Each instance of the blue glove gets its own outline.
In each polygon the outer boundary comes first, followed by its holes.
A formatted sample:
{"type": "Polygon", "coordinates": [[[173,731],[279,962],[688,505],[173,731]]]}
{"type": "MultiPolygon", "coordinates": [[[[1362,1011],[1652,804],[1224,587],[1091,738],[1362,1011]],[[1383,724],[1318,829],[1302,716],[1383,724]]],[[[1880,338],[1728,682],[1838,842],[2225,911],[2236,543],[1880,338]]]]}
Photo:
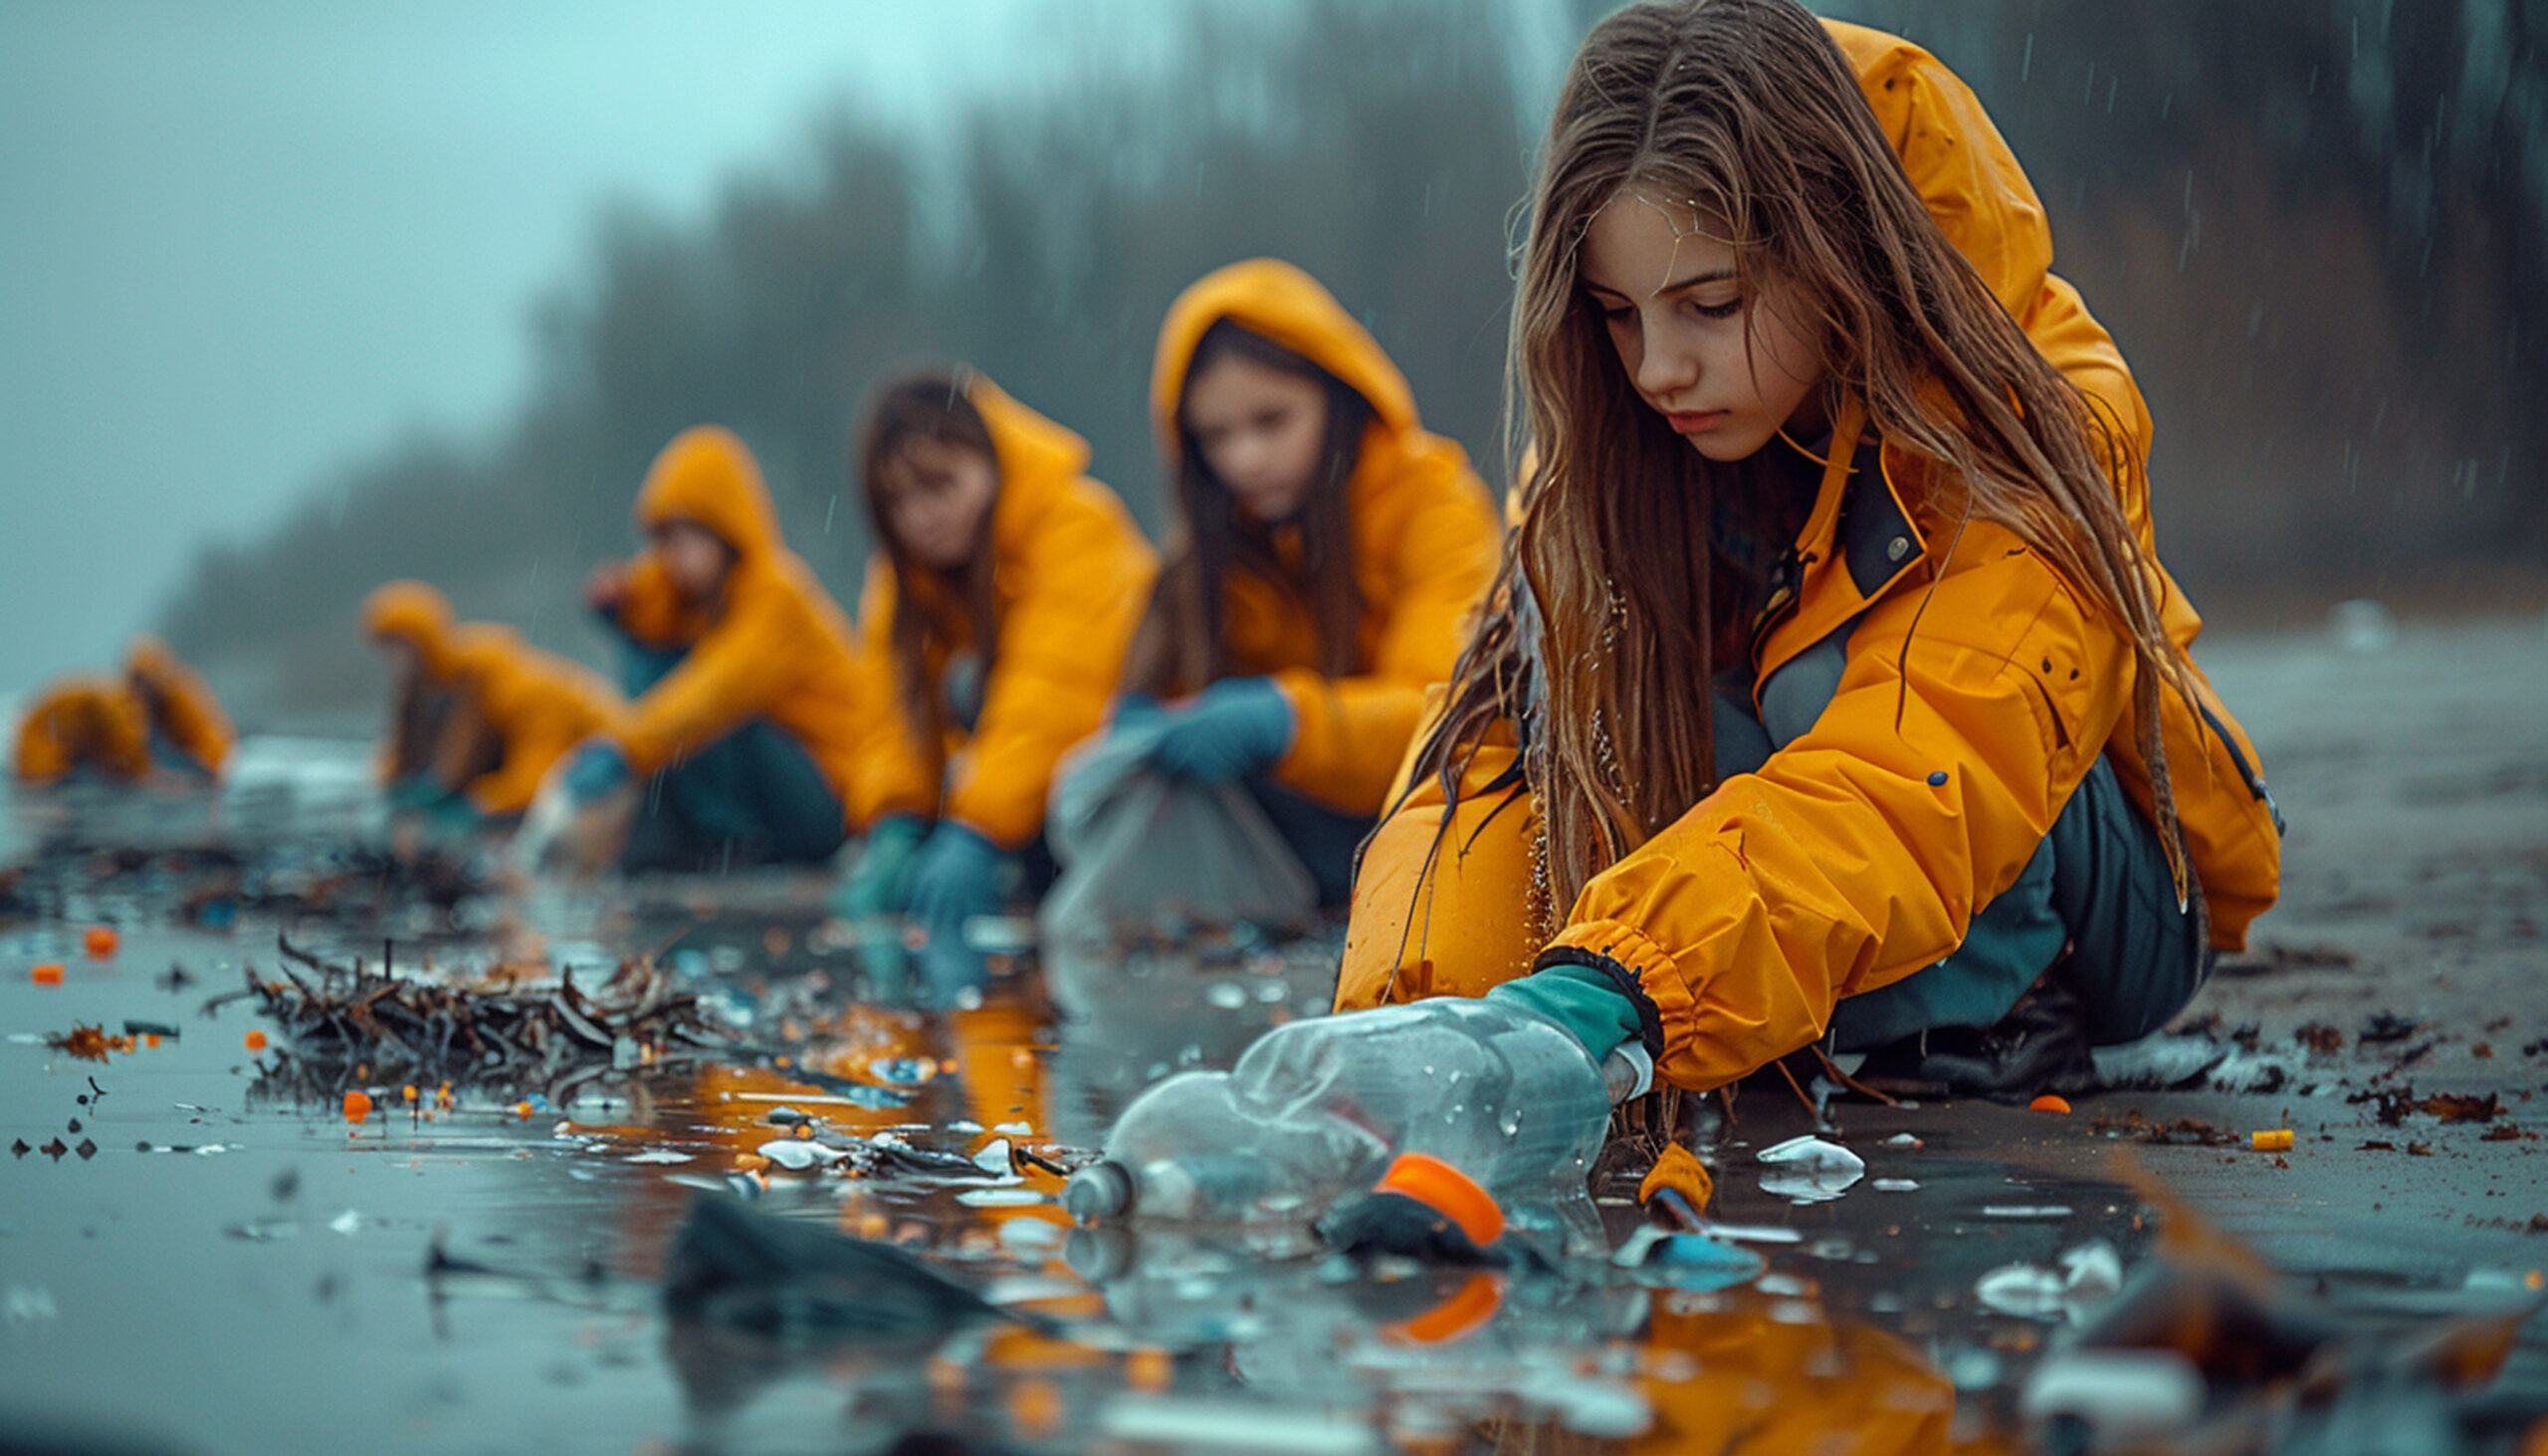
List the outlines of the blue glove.
{"type": "Polygon", "coordinates": [[[928,834],[925,822],[916,815],[905,813],[886,816],[871,828],[859,858],[830,897],[829,908],[835,915],[854,924],[899,916],[908,893],[914,860],[928,834]]]}
{"type": "Polygon", "coordinates": [[[1011,857],[974,830],[953,820],[942,821],[915,856],[905,906],[908,915],[928,929],[933,937],[959,935],[963,920],[972,916],[998,915],[1003,903],[1003,886],[1011,857]]]}
{"type": "Polygon", "coordinates": [[[629,763],[619,745],[606,739],[593,739],[577,749],[563,780],[568,795],[579,804],[590,803],[606,796],[629,781],[632,775],[629,763]]]}
{"type": "Polygon", "coordinates": [[[1279,689],[1267,678],[1225,679],[1210,686],[1163,729],[1151,753],[1151,764],[1167,777],[1211,783],[1235,782],[1271,767],[1291,745],[1296,730],[1291,707],[1279,689]]]}

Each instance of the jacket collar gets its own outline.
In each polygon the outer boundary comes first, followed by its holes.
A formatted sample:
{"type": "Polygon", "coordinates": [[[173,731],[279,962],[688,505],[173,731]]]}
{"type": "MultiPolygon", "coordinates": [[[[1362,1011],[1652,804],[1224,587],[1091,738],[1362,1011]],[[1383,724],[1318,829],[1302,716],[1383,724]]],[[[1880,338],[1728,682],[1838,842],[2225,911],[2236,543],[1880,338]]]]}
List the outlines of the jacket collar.
{"type": "Polygon", "coordinates": [[[1926,558],[1926,541],[1903,502],[1896,481],[1902,463],[1866,430],[1863,403],[1851,397],[1841,403],[1811,513],[1800,533],[1788,573],[1793,596],[1784,602],[1774,594],[1771,613],[1787,612],[1786,619],[1770,623],[1756,666],[1756,681],[1855,617],[1926,558]]]}

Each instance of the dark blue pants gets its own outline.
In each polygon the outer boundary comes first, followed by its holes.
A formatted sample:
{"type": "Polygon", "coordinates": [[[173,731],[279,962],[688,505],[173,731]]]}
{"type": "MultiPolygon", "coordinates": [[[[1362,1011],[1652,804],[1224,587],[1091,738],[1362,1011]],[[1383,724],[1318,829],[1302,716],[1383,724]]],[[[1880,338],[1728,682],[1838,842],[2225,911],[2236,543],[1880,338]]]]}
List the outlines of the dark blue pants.
{"type": "MultiPolygon", "coordinates": [[[[754,719],[661,770],[641,786],[639,813],[621,862],[629,869],[714,870],[764,863],[813,863],[830,859],[846,840],[845,811],[802,742],[766,719],[754,719]]],[[[665,676],[682,660],[682,652],[649,648],[631,641],[624,644],[622,687],[633,701],[665,676]]]]}
{"type": "MultiPolygon", "coordinates": [[[[1830,1025],[1834,1051],[1865,1051],[1937,1028],[1990,1026],[2007,1014],[2024,991],[2068,952],[2064,977],[2079,1001],[2089,1041],[2101,1045],[2130,1042],[2157,1030],[2191,1000],[2211,965],[2198,915],[2179,905],[2158,835],[2125,793],[2110,762],[2101,754],[2014,885],[1974,914],[1964,943],[1940,962],[1891,984],[1838,1002],[1830,1025]]],[[[1800,660],[1805,680],[1765,694],[1764,722],[1742,698],[1720,691],[1714,700],[1718,777],[1758,769],[1779,740],[1795,738],[1829,700],[1831,689],[1811,680],[1821,664],[1800,660]]]]}
{"type": "Polygon", "coordinates": [[[1375,819],[1342,812],[1260,775],[1244,780],[1244,785],[1263,811],[1271,825],[1296,854],[1316,885],[1321,909],[1338,909],[1350,903],[1355,857],[1360,845],[1374,828],[1375,819]]]}

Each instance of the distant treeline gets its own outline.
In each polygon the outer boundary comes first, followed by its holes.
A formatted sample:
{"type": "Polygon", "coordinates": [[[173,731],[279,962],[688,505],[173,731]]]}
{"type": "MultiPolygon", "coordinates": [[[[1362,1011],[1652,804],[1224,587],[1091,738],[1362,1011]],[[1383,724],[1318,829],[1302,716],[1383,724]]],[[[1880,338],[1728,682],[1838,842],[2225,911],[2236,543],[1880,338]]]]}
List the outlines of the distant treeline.
{"type": "MultiPolygon", "coordinates": [[[[1513,30],[1527,4],[1314,2],[1271,10],[1194,0],[1172,14],[1167,73],[1090,64],[1078,81],[981,102],[943,142],[845,113],[820,125],[808,165],[734,180],[706,222],[677,224],[619,209],[601,218],[588,271],[537,306],[531,393],[483,439],[407,439],[331,482],[265,540],[207,551],[164,613],[166,635],[209,665],[251,719],[338,714],[369,691],[353,606],[381,578],[417,574],[444,584],[465,614],[514,620],[553,646],[597,650],[574,593],[589,561],[631,547],[628,506],[648,459],[678,429],[708,419],[734,426],[762,459],[792,544],[851,601],[868,532],[849,465],[856,407],[869,385],[900,365],[963,358],[1093,441],[1097,470],[1156,524],[1157,471],[1146,414],[1153,331],[1173,293],[1211,266],[1262,253],[1302,263],[1359,312],[1412,379],[1427,420],[1496,471],[1511,217],[1561,53],[1537,54],[1513,30]]],[[[2045,195],[2064,271],[2123,341],[2157,412],[2159,524],[2170,563],[2209,607],[2418,589],[2440,571],[2548,565],[2548,143],[2541,8],[2508,0],[2324,0],[2275,6],[1850,0],[1831,9],[1921,40],[1975,85],[2045,195]]],[[[1581,31],[1603,7],[1553,0],[1581,31]]]]}

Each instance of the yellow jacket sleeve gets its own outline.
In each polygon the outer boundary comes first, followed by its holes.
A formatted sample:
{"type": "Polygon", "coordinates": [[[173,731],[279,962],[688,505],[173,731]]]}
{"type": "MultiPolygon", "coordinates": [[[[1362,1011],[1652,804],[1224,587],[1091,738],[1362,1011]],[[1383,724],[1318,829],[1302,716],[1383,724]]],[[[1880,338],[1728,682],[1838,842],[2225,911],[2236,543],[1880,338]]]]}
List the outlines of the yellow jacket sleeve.
{"type": "Polygon", "coordinates": [[[952,765],[944,814],[1014,850],[1041,830],[1056,763],[1063,753],[1100,728],[1155,572],[1155,558],[1126,514],[1111,499],[1058,501],[1037,527],[1018,562],[1016,594],[1001,615],[997,644],[975,732],[952,765]]]}
{"type": "Polygon", "coordinates": [[[231,725],[205,681],[190,668],[171,662],[152,671],[152,682],[160,700],[159,728],[173,744],[217,778],[224,769],[235,740],[231,725]]]}
{"type": "Polygon", "coordinates": [[[1380,620],[1368,674],[1332,680],[1309,668],[1285,669],[1270,675],[1294,711],[1295,739],[1275,768],[1276,781],[1351,814],[1378,814],[1423,712],[1427,688],[1447,680],[1496,568],[1501,526],[1490,500],[1466,468],[1437,458],[1410,463],[1429,474],[1418,505],[1387,526],[1391,538],[1375,544],[1384,552],[1383,570],[1365,579],[1367,605],[1380,620]]]}
{"type": "Polygon", "coordinates": [[[618,714],[607,735],[621,746],[635,772],[642,777],[713,741],[769,708],[796,670],[789,644],[815,630],[795,596],[780,582],[762,577],[760,563],[744,563],[730,582],[728,613],[697,640],[674,669],[618,714]]]}
{"type": "Polygon", "coordinates": [[[1938,961],[1960,944],[1973,912],[2012,884],[2112,732],[2129,698],[2134,663],[2124,634],[2083,607],[2056,575],[2004,528],[1973,522],[1921,615],[1922,590],[1895,591],[1877,604],[1855,629],[1837,695],[1810,731],[1774,754],[1758,774],[1739,775],[1588,885],[1553,947],[1607,956],[1636,977],[1661,1042],[1657,1073],[1688,1089],[1717,1087],[1821,1036],[1837,998],[1876,988],[1938,961]]]}
{"type": "Polygon", "coordinates": [[[1464,767],[1447,821],[1443,788],[1438,775],[1407,783],[1413,760],[1412,742],[1428,730],[1444,694],[1439,686],[1426,692],[1422,721],[1410,735],[1410,752],[1385,800],[1390,807],[1363,851],[1336,996],[1336,1010],[1345,1011],[1444,994],[1475,996],[1528,972],[1541,946],[1543,896],[1535,881],[1536,809],[1521,774],[1511,726],[1498,722],[1464,767]]]}

